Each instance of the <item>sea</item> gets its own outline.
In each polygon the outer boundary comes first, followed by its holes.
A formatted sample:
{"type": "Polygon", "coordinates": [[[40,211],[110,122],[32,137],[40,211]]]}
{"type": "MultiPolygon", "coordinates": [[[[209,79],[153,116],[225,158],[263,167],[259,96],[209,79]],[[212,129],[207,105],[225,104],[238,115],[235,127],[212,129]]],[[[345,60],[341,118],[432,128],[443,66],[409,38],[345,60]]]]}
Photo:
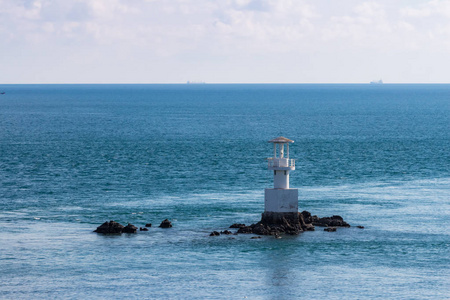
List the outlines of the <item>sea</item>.
{"type": "Polygon", "coordinates": [[[0,299],[401,299],[450,299],[450,84],[220,84],[114,85],[2,85],[0,99],[0,299]],[[273,146],[267,141],[282,135],[295,141],[290,147],[290,157],[296,159],[296,170],[290,173],[290,187],[299,189],[299,211],[306,210],[320,217],[338,215],[353,226],[328,233],[321,228],[294,236],[252,238],[246,234],[209,236],[212,231],[224,231],[233,223],[258,223],[264,208],[264,189],[273,187],[273,173],[267,169],[267,158],[272,156],[273,146]],[[111,220],[140,227],[152,222],[153,227],[135,234],[103,235],[92,232],[100,225],[111,220]],[[167,217],[174,227],[165,229],[157,227],[167,217]]]}

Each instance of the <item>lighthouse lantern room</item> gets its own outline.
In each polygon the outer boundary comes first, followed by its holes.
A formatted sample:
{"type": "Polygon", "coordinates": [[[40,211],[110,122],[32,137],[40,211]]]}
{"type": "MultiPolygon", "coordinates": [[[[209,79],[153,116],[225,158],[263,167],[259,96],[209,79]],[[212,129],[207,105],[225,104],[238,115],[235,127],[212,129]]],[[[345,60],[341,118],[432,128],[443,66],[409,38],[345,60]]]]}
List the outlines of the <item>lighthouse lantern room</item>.
{"type": "Polygon", "coordinates": [[[285,213],[298,212],[298,189],[293,189],[289,187],[289,172],[295,170],[295,159],[289,159],[289,144],[295,142],[282,136],[269,141],[269,143],[273,143],[273,157],[268,158],[268,169],[274,171],[274,186],[270,189],[265,189],[265,212],[285,213]]]}

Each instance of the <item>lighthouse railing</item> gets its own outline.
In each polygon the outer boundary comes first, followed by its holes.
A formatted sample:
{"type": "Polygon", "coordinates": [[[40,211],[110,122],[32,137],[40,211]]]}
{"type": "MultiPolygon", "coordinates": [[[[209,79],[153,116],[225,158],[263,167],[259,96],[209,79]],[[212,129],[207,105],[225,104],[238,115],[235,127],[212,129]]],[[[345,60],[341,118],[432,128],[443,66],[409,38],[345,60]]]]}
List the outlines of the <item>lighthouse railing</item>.
{"type": "Polygon", "coordinates": [[[268,167],[295,167],[295,159],[291,159],[275,158],[268,158],[268,167]]]}

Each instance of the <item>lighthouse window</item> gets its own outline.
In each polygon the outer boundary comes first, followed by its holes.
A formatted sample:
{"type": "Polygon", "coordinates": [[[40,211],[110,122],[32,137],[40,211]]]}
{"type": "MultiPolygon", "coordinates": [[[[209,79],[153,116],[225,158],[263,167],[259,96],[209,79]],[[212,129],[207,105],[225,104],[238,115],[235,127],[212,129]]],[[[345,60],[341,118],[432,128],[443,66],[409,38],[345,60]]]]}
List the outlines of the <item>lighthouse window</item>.
{"type": "Polygon", "coordinates": [[[276,175],[276,171],[274,169],[274,175],[276,175]]]}
{"type": "Polygon", "coordinates": [[[284,175],[287,175],[286,169],[284,172],[284,175]]]}

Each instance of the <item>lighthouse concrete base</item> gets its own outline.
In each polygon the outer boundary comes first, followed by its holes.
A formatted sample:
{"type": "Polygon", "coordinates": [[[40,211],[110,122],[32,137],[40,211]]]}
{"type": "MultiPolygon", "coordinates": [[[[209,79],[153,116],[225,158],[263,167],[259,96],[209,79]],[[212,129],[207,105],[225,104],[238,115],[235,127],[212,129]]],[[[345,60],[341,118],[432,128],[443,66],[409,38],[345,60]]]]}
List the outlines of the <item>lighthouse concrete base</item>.
{"type": "Polygon", "coordinates": [[[298,189],[265,189],[265,212],[290,213],[298,213],[298,189]]]}

